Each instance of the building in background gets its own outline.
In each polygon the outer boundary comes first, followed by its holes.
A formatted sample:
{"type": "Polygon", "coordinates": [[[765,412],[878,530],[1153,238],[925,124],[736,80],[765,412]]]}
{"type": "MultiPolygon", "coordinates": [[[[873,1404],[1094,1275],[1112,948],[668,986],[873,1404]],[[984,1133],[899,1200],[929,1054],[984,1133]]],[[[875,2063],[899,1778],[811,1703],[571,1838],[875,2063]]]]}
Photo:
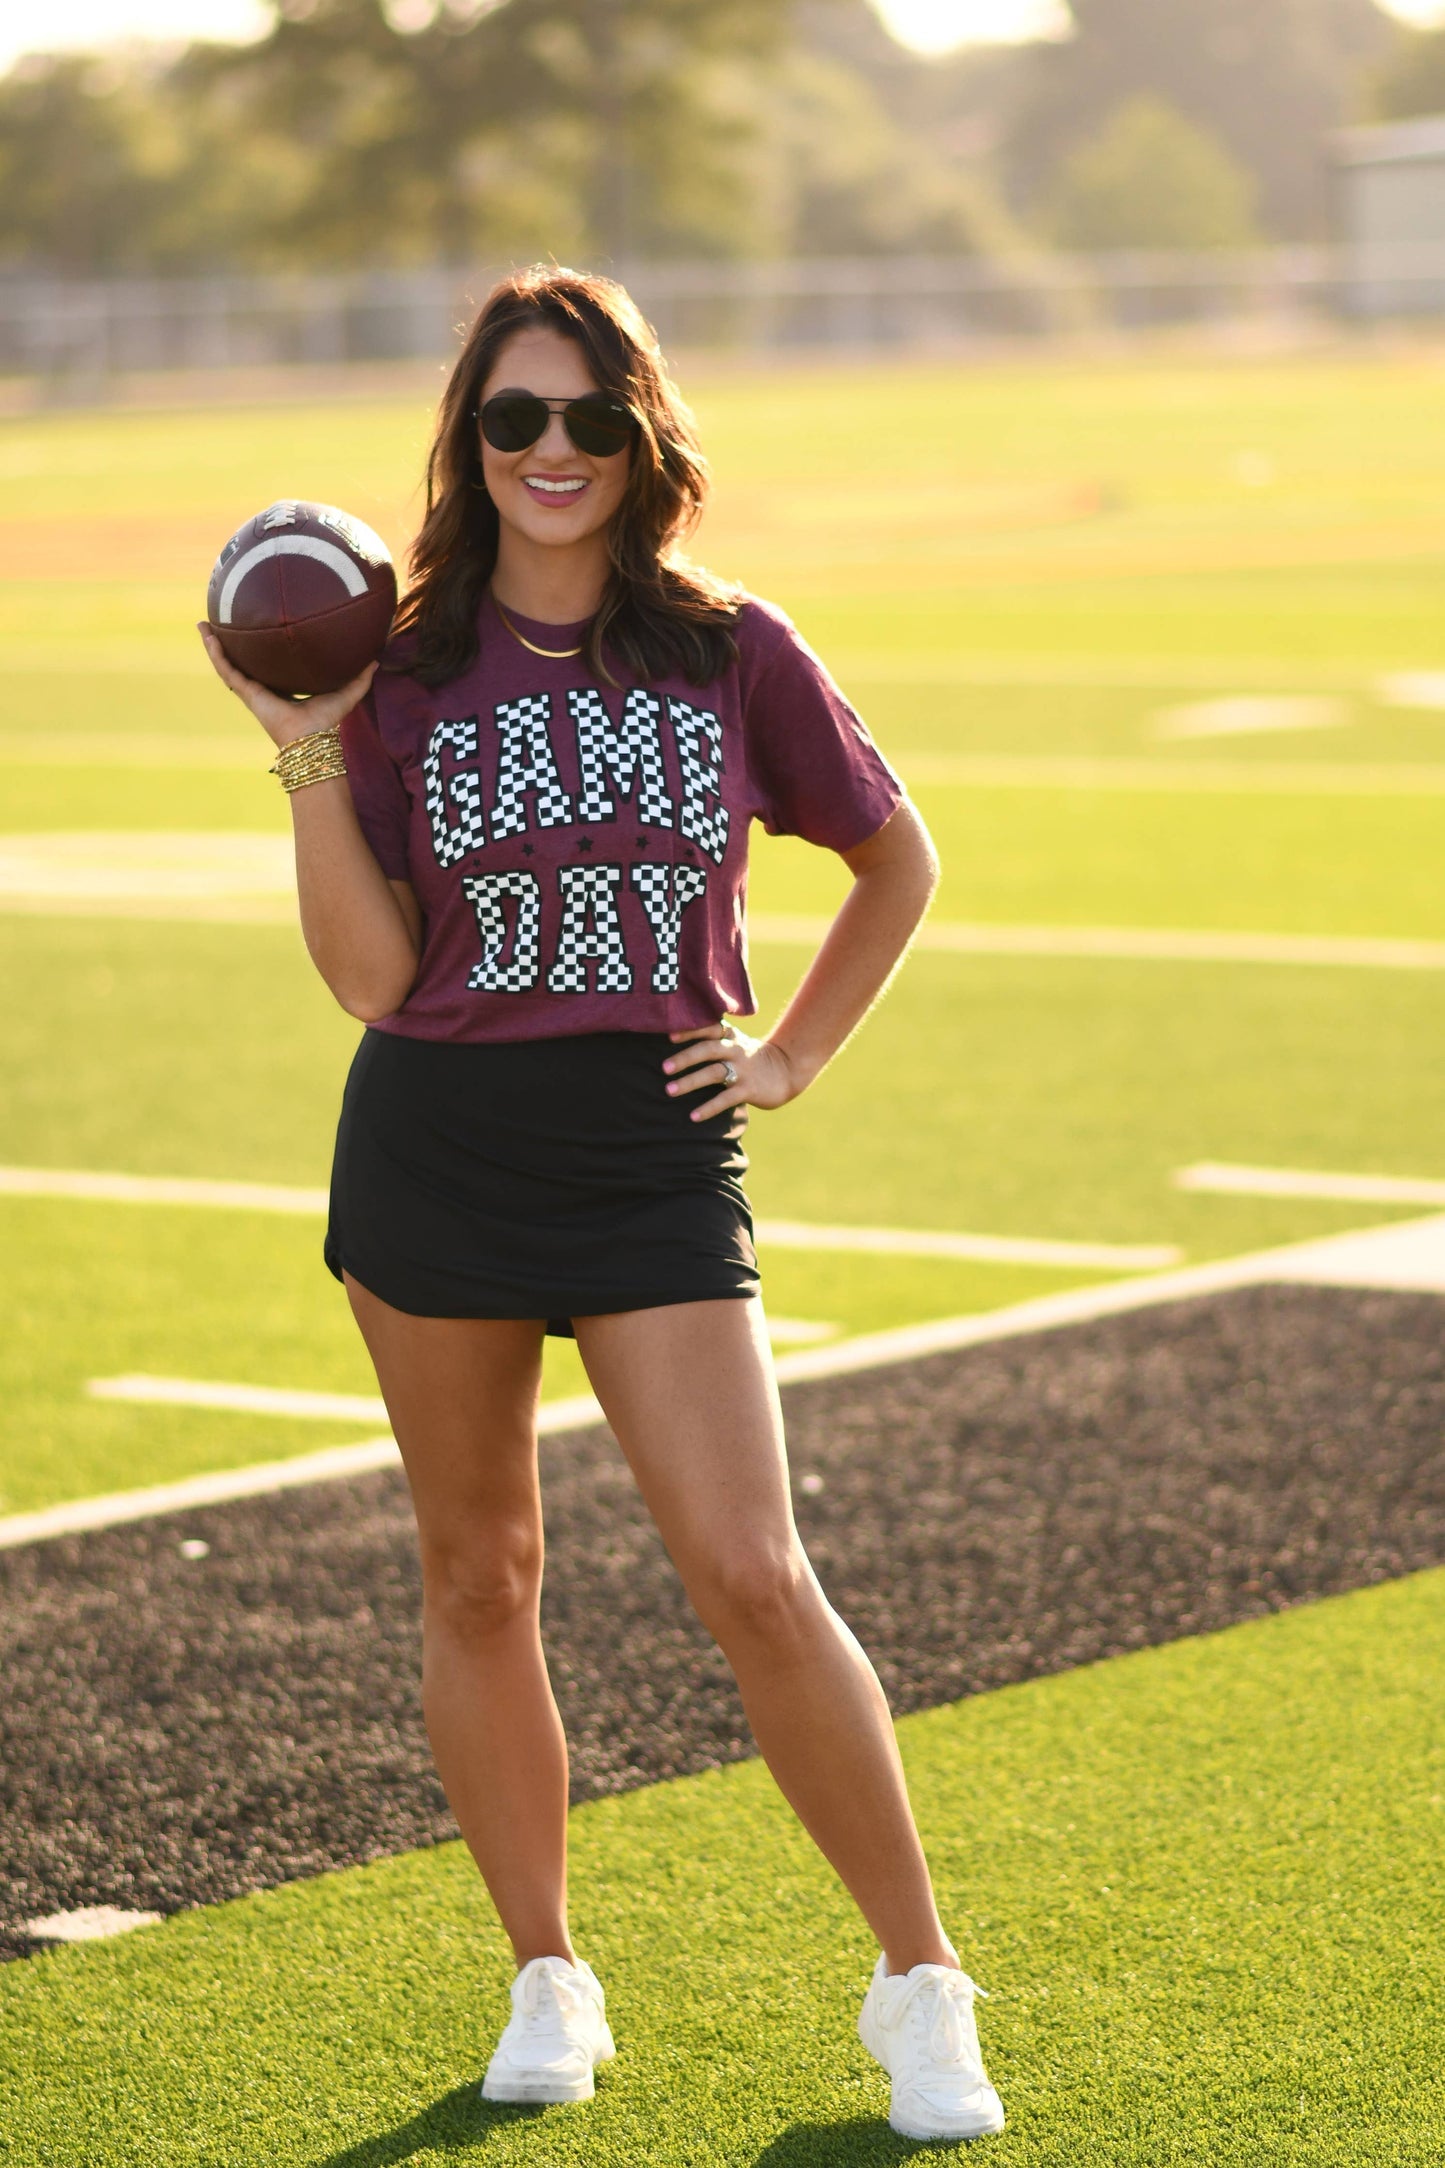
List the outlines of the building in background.
{"type": "Polygon", "coordinates": [[[1366,318],[1439,315],[1445,308],[1445,113],[1441,114],[1346,130],[1338,140],[1337,166],[1346,284],[1353,312],[1366,318]]]}

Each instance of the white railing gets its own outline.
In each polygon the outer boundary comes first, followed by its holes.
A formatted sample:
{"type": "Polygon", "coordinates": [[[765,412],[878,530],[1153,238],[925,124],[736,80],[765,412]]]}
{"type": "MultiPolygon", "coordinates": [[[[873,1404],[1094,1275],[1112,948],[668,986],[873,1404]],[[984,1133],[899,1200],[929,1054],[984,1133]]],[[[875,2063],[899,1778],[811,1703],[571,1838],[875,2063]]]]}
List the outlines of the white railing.
{"type": "MultiPolygon", "coordinates": [[[[619,271],[670,347],[964,347],[1001,338],[1042,338],[1089,329],[1122,331],[1186,322],[1305,322],[1355,316],[1445,315],[1445,245],[1382,249],[1303,248],[1208,254],[1021,255],[1011,258],[893,256],[737,263],[711,261],[625,264],[619,271]]],[[[481,266],[473,273],[443,269],[152,279],[79,280],[0,272],[0,375],[32,378],[58,388],[99,386],[120,373],[446,357],[455,349],[457,330],[496,272],[481,266]]]]}

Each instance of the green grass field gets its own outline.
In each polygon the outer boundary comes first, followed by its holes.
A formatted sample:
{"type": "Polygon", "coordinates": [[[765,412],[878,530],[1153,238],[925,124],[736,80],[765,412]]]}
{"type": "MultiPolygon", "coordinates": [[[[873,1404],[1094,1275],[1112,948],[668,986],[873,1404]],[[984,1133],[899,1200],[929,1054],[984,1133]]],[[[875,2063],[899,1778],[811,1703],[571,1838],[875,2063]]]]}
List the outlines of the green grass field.
{"type": "MultiPolygon", "coordinates": [[[[940,920],[1445,939],[1445,712],[1391,704],[1388,677],[1444,667],[1445,409],[1433,355],[698,371],[693,392],[719,481],[701,551],[797,614],[914,786],[945,857],[940,920]],[[1187,740],[1156,735],[1161,709],[1248,694],[1329,697],[1329,728],[1187,740]],[[988,782],[971,762],[1043,763],[988,782]]],[[[903,1726],[922,1816],[967,1958],[994,1991],[985,2036],[1012,2118],[989,2158],[1061,2168],[1424,2166],[1445,2150],[1432,2029],[1440,1995],[1438,1669],[1444,1582],[1438,1575],[932,1714],[903,1726]]],[[[614,1991],[625,2051],[593,2115],[483,2116],[469,2097],[505,1973],[496,1930],[455,1847],[418,1855],[0,1971],[1,2159],[25,2167],[358,2167],[473,2158],[711,2168],[856,2168],[934,2154],[888,2137],[881,2088],[848,2029],[868,1955],[847,1909],[754,1765],[577,1812],[581,1926],[614,1991]]],[[[1380,1208],[1181,1194],[1172,1172],[1197,1158],[1445,1177],[1439,972],[926,954],[914,957],[881,1013],[804,1102],[752,1125],[753,1198],[763,1216],[1123,1243],[1170,1243],[1203,1260],[1390,1216],[1380,1208]]],[[[0,832],[285,830],[260,737],[207,676],[191,629],[218,541],[271,495],[334,497],[403,541],[427,428],[423,401],[40,416],[0,424],[0,832]]],[[[7,1028],[0,1080],[4,1164],[320,1184],[354,1027],[333,1008],[286,925],[0,911],[7,1028]]],[[[363,1355],[308,1219],[0,1196],[9,1296],[0,1337],[0,1513],[362,1437],[365,1428],[89,1400],[86,1381],[132,1369],[206,1380],[371,1391],[363,1355]]],[[[770,1308],[852,1333],[1007,1304],[1090,1275],[787,1249],[763,1257],[770,1308]]],[[[826,911],[840,888],[831,860],[759,837],[752,903],[759,914],[826,911]]],[[[764,1015],[777,1012],[807,952],[767,942],[754,955],[764,1015]]],[[[581,1389],[574,1351],[554,1348],[547,1390],[581,1389]]]]}
{"type": "MultiPolygon", "coordinates": [[[[949,1919],[987,1990],[980,2032],[1011,2123],[979,2156],[1006,2168],[1425,2168],[1445,2150],[1437,2039],[1445,1966],[1440,1875],[1445,1757],[1419,1712],[1438,1703],[1445,1574],[1437,1573],[904,1720],[900,1728],[912,1787],[949,1919]]],[[[606,1976],[620,2052],[589,2109],[483,2109],[474,2091],[502,2005],[505,1947],[462,1848],[454,1844],[184,1916],[116,1942],[0,1968],[0,2063],[8,2128],[0,2158],[20,2168],[424,2168],[463,2159],[546,2168],[850,2168],[958,2159],[956,2150],[898,2141],[886,2129],[886,2087],[851,2030],[872,1955],[848,1905],[755,1763],[578,1808],[572,1818],[579,1942],[606,1976]]]]}
{"type": "MultiPolygon", "coordinates": [[[[1433,359],[1303,361],[701,372],[692,389],[718,473],[702,547],[720,568],[784,602],[835,665],[913,786],[943,852],[939,919],[1441,939],[1445,797],[1418,778],[1445,774],[1445,713],[1386,705],[1381,681],[1437,661],[1445,435],[1433,359]],[[1328,696],[1339,718],[1329,728],[1182,741],[1154,735],[1159,710],[1216,696],[1284,692],[1328,696]],[[1037,780],[979,783],[967,764],[1002,757],[1045,764],[1037,780]],[[1088,789],[1047,763],[1102,763],[1088,789]]],[[[1434,974],[927,955],[915,958],[885,1010],[807,1101],[753,1125],[754,1197],[762,1215],[1119,1243],[1175,1243],[1197,1259],[1349,1224],[1339,1207],[1179,1196],[1171,1172],[1198,1157],[1429,1175],[1445,1170],[1438,1118],[1445,1046],[1434,974]]],[[[191,629],[215,544],[253,504],[286,491],[340,499],[404,542],[428,420],[425,401],[37,416],[0,427],[0,832],[285,830],[260,735],[208,675],[191,629]]],[[[1,1082],[5,1163],[321,1184],[353,1026],[333,1008],[286,926],[0,913],[9,1030],[1,1082]]],[[[126,1369],[300,1387],[370,1385],[338,1291],[316,1267],[312,1223],[0,1198],[0,1231],[28,1261],[4,1339],[0,1511],[306,1448],[357,1432],[289,1421],[103,1408],[84,1398],[85,1380],[126,1369]]],[[[785,1251],[764,1259],[772,1309],[849,1333],[1006,1303],[1062,1284],[1053,1271],[785,1251]]],[[[758,837],[752,904],[760,914],[825,912],[840,893],[840,868],[822,853],[758,837]]],[[[806,954],[768,943],[755,951],[763,1014],[777,1011],[806,954]]],[[[574,1350],[553,1348],[547,1390],[580,1389],[574,1350]]]]}

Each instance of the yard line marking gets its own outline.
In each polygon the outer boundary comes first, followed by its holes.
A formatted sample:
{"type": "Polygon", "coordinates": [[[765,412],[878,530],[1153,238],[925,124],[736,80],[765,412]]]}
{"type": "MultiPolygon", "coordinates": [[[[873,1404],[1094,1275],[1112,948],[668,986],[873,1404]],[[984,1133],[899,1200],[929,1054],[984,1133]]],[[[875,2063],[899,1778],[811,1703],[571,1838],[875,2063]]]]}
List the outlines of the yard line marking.
{"type": "Polygon", "coordinates": [[[73,830],[0,835],[0,895],[35,904],[138,900],[187,904],[217,899],[295,897],[294,847],[288,835],[263,831],[155,831],[73,830]]]}
{"type": "Polygon", "coordinates": [[[888,754],[910,783],[920,785],[1174,793],[1427,796],[1445,794],[1445,765],[1417,763],[1236,762],[1132,757],[1009,756],[950,754],[891,746],[888,754]]]}
{"type": "Polygon", "coordinates": [[[1445,1180],[1396,1177],[1262,1167],[1205,1161],[1176,1170],[1173,1186],[1186,1191],[1230,1195],[1445,1207],[1445,1180]]]}
{"type": "Polygon", "coordinates": [[[1374,688],[1376,699],[1388,706],[1434,710],[1445,709],[1445,672],[1437,671],[1408,671],[1389,674],[1378,680],[1374,688]]]}
{"type": "Polygon", "coordinates": [[[260,748],[248,739],[207,739],[178,735],[69,732],[38,736],[0,732],[0,763],[4,766],[87,766],[195,769],[256,772],[265,764],[257,759],[260,748]]]}
{"type": "Polygon", "coordinates": [[[926,1257],[1027,1266],[1091,1267],[1124,1271],[1157,1269],[1179,1262],[1183,1253],[1176,1246],[1088,1244],[1069,1241],[852,1226],[834,1226],[766,1219],[756,1222],[756,1234],[762,1245],[800,1249],[926,1257]]]}
{"type": "Polygon", "coordinates": [[[1234,695],[1171,706],[1157,712],[1152,719],[1152,735],[1164,741],[1337,728],[1352,722],[1352,712],[1344,701],[1323,695],[1234,695]]]}
{"type": "MultiPolygon", "coordinates": [[[[130,1374],[119,1377],[89,1380],[87,1388],[90,1397],[148,1405],[179,1405],[219,1411],[252,1413],[305,1419],[386,1422],[389,1414],[381,1397],[130,1374]]],[[[590,1393],[543,1402],[537,1417],[541,1434],[600,1419],[599,1403],[590,1393]]],[[[360,1448],[341,1447],[343,1454],[360,1448]]]]}
{"type": "Polygon", "coordinates": [[[19,1931],[33,1941],[54,1944],[65,1944],[106,1939],[143,1927],[162,1924],[163,1914],[151,1911],[132,1911],[106,1905],[67,1911],[20,1923],[19,1931]]]}
{"type": "Polygon", "coordinates": [[[0,1194],[151,1205],[252,1210],[283,1214],[322,1215],[328,1210],[328,1192],[324,1189],[230,1181],[22,1167],[0,1167],[0,1194]]]}
{"type": "Polygon", "coordinates": [[[833,649],[830,644],[830,663],[837,678],[865,684],[1051,687],[1086,687],[1104,689],[1191,689],[1229,691],[1243,682],[1294,690],[1303,686],[1326,691],[1365,692],[1372,684],[1370,672],[1345,664],[1320,664],[1274,656],[1227,655],[1215,658],[1148,655],[1121,656],[1062,652],[1052,655],[1023,655],[1004,651],[931,653],[912,646],[909,651],[833,649]]]}
{"type": "Polygon", "coordinates": [[[131,1374],[90,1380],[86,1388],[90,1398],[153,1405],[169,1405],[307,1419],[385,1423],[389,1416],[380,1396],[291,1389],[152,1376],[145,1374],[131,1374]]]}
{"type": "Polygon", "coordinates": [[[276,1461],[260,1463],[133,1490],[71,1501],[0,1520],[0,1549],[108,1527],[166,1514],[341,1478],[399,1464],[400,1456],[393,1437],[387,1436],[276,1461]]]}
{"type": "MultiPolygon", "coordinates": [[[[389,1417],[381,1396],[190,1379],[133,1373],[89,1380],[85,1390],[92,1399],[150,1406],[177,1406],[305,1420],[387,1423],[389,1417]]],[[[591,1394],[543,1402],[538,1421],[544,1430],[568,1426],[576,1419],[594,1420],[598,1404],[591,1394]]],[[[770,1338],[795,1343],[818,1343],[836,1336],[840,1327],[831,1323],[768,1317],[770,1338]]]]}
{"type": "Polygon", "coordinates": [[[1356,1231],[1147,1276],[1060,1292],[996,1310],[858,1337],[824,1350],[798,1352],[775,1365],[780,1383],[827,1377],[1118,1315],[1175,1301],[1262,1285],[1333,1285],[1445,1293],[1445,1214],[1356,1231]]]}
{"type": "MultiPolygon", "coordinates": [[[[1405,970],[1445,970],[1445,942],[1375,937],[1323,936],[1129,927],[1045,926],[926,921],[914,938],[915,951],[984,956],[1031,956],[1040,958],[1255,964],[1405,970]]],[[[750,920],[749,939],[761,944],[814,946],[823,939],[832,923],[827,917],[801,914],[765,914],[750,920]]]]}
{"type": "Polygon", "coordinates": [[[161,922],[183,920],[188,924],[296,927],[297,912],[295,895],[218,894],[196,899],[142,894],[101,898],[57,894],[7,893],[0,887],[0,915],[98,919],[108,924],[118,920],[161,922]]]}
{"type": "MultiPolygon", "coordinates": [[[[1421,1290],[1445,1294],[1445,1213],[1160,1273],[1052,1294],[996,1310],[885,1331],[783,1356],[774,1365],[779,1384],[833,1377],[1211,1294],[1270,1284],[1333,1285],[1421,1290]]],[[[60,1505],[0,1520],[0,1549],[392,1466],[400,1458],[389,1436],[298,1457],[60,1505]]],[[[601,1409],[588,1396],[543,1405],[538,1429],[554,1435],[602,1420],[601,1409]]]]}
{"type": "MultiPolygon", "coordinates": [[[[1152,1269],[1178,1260],[1179,1250],[1161,1245],[1124,1246],[934,1231],[827,1226],[791,1221],[761,1220],[755,1229],[762,1242],[784,1247],[942,1257],[971,1261],[1127,1270],[1152,1269]]],[[[327,1190],[241,1182],[0,1166],[0,1194],[144,1204],[243,1209],[302,1215],[325,1215],[329,1204],[327,1190]]],[[[834,1329],[804,1322],[806,1333],[834,1329]]],[[[792,1321],[776,1320],[779,1337],[792,1321]]]]}

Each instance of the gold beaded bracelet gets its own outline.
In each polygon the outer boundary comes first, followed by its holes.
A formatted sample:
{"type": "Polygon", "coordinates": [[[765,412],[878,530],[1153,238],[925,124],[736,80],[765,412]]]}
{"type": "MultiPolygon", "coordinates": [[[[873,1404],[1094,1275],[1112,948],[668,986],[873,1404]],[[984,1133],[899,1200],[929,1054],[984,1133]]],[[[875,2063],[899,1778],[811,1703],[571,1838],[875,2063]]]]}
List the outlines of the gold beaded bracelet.
{"type": "Polygon", "coordinates": [[[276,775],[287,795],[315,783],[346,776],[347,771],[338,725],[297,738],[278,750],[277,758],[268,772],[276,775]]]}

